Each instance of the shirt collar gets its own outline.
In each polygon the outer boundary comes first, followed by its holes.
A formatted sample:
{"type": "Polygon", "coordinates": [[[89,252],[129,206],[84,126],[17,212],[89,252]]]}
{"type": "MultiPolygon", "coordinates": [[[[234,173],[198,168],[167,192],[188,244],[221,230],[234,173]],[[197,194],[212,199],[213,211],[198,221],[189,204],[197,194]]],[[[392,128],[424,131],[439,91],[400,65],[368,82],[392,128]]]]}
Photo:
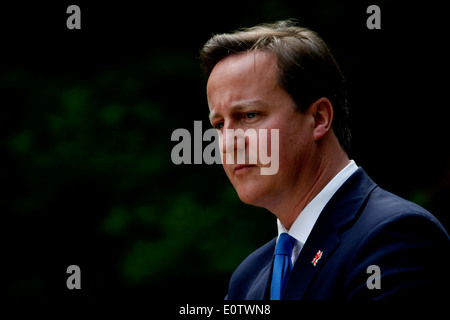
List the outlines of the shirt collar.
{"type": "Polygon", "coordinates": [[[281,233],[285,232],[293,237],[303,245],[306,241],[323,209],[336,192],[344,183],[358,168],[353,159],[349,161],[351,162],[337,174],[316,196],[313,200],[309,202],[299,215],[292,225],[289,231],[283,226],[281,222],[277,218],[278,233],[278,237],[281,233]]]}

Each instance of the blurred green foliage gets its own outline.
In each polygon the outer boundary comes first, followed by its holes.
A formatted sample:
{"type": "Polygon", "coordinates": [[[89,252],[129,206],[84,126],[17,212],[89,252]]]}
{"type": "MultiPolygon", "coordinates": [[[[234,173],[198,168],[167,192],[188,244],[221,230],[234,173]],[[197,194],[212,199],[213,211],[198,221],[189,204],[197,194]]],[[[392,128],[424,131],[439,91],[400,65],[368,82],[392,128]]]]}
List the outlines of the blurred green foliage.
{"type": "MultiPolygon", "coordinates": [[[[83,268],[83,263],[107,265],[108,269],[99,269],[93,278],[86,277],[84,289],[95,296],[114,286],[115,292],[137,288],[152,288],[162,279],[214,278],[221,275],[226,279],[245,256],[274,235],[275,225],[273,216],[261,209],[249,208],[241,203],[219,165],[174,166],[170,158],[171,149],[177,143],[170,140],[171,132],[178,127],[193,128],[193,121],[199,118],[178,116],[178,103],[185,103],[189,96],[175,96],[165,87],[153,88],[163,81],[173,81],[175,74],[190,79],[191,83],[178,83],[200,95],[204,94],[205,80],[200,70],[196,56],[192,54],[159,54],[154,52],[141,59],[130,60],[129,65],[108,69],[87,80],[72,80],[21,69],[14,69],[0,77],[1,86],[13,95],[18,92],[23,95],[19,121],[14,123],[5,141],[10,160],[14,165],[15,191],[3,198],[10,220],[18,226],[31,220],[41,231],[21,234],[26,240],[37,236],[35,246],[24,239],[15,246],[23,254],[33,256],[33,249],[42,248],[47,243],[60,243],[62,252],[58,258],[80,264],[82,272],[90,267],[83,268]],[[98,258],[98,246],[103,251],[98,258]]],[[[24,281],[12,281],[4,293],[9,296],[44,296],[52,293],[52,275],[43,271],[44,275],[32,277],[25,281],[33,290],[23,291],[24,281]]],[[[201,119],[207,119],[206,98],[200,107],[189,101],[183,108],[197,108],[201,119]]],[[[50,264],[59,260],[50,249],[46,248],[38,254],[50,264]]],[[[225,281],[216,296],[221,299],[227,291],[225,281]]],[[[14,103],[15,95],[9,100],[14,103]]]]}

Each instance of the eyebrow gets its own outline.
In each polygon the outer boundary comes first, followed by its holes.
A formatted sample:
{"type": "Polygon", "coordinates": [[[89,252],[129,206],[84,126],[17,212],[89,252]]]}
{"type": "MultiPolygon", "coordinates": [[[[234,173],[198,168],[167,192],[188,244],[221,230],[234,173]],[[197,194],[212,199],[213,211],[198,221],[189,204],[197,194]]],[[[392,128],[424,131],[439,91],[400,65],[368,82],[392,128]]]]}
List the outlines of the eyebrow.
{"type": "MultiPolygon", "coordinates": [[[[234,105],[230,108],[230,112],[232,113],[241,112],[246,109],[248,109],[252,107],[267,107],[267,103],[262,100],[256,99],[254,100],[247,100],[241,101],[235,105],[234,105]]],[[[211,120],[218,117],[221,115],[212,110],[209,115],[210,122],[211,120]]]]}

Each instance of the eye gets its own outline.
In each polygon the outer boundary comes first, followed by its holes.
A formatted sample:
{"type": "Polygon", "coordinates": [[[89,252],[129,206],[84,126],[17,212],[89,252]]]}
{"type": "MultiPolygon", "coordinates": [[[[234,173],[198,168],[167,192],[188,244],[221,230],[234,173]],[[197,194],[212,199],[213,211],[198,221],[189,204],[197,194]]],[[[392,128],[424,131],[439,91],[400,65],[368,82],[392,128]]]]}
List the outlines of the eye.
{"type": "Polygon", "coordinates": [[[250,119],[252,119],[256,117],[257,115],[257,113],[255,112],[250,112],[245,114],[245,118],[250,119]]]}
{"type": "Polygon", "coordinates": [[[212,126],[216,129],[221,130],[219,129],[223,128],[224,123],[222,122],[218,122],[216,123],[212,126]]]}

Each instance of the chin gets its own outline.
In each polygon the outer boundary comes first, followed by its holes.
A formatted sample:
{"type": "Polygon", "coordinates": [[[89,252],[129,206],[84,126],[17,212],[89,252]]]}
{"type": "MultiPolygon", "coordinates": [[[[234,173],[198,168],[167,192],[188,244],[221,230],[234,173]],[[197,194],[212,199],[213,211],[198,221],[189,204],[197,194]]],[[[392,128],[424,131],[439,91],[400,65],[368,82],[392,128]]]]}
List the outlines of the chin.
{"type": "Polygon", "coordinates": [[[254,188],[245,187],[236,188],[239,197],[241,201],[247,204],[257,206],[263,206],[262,204],[264,199],[268,198],[264,195],[268,194],[262,190],[261,189],[261,185],[258,185],[258,186],[254,188]]]}

